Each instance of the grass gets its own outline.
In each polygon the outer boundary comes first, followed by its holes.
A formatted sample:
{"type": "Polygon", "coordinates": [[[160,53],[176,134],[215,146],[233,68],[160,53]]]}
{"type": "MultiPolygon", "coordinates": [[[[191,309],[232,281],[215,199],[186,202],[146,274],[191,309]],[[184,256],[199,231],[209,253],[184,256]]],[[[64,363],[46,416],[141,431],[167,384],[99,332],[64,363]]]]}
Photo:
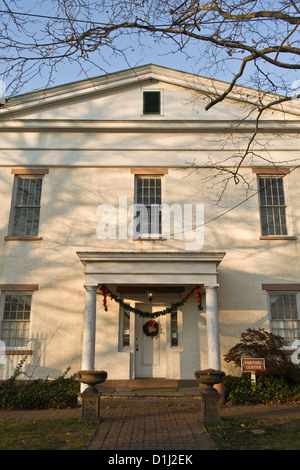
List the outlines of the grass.
{"type": "Polygon", "coordinates": [[[77,418],[70,418],[68,419],[53,419],[30,421],[24,421],[14,422],[12,421],[0,422],[0,450],[81,450],[85,449],[96,428],[96,424],[87,422],[80,423],[77,418]]]}
{"type": "Polygon", "coordinates": [[[300,420],[287,418],[279,419],[245,419],[223,418],[220,423],[205,423],[205,427],[212,439],[215,445],[218,450],[300,450],[300,420]]]}
{"type": "MultiPolygon", "coordinates": [[[[279,419],[245,419],[223,418],[220,423],[205,423],[205,427],[215,444],[218,450],[300,450],[300,420],[287,418],[279,419]]],[[[67,419],[53,419],[30,421],[22,421],[16,422],[12,421],[0,422],[0,450],[84,450],[97,427],[95,423],[81,422],[76,418],[67,419]]]]}

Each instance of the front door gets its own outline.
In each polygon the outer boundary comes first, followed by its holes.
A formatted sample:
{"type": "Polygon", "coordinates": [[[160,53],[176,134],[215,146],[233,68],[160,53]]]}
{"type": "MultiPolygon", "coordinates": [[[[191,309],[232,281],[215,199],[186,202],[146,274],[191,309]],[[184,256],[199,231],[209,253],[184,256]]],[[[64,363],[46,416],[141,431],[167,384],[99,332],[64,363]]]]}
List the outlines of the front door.
{"type": "MultiPolygon", "coordinates": [[[[160,316],[155,319],[159,327],[158,334],[154,337],[147,336],[143,330],[143,326],[152,318],[146,318],[136,315],[136,325],[135,330],[136,334],[135,349],[135,374],[136,378],[144,378],[149,377],[166,378],[166,316],[160,316]]],[[[145,312],[153,313],[156,311],[160,311],[166,307],[160,306],[155,306],[147,304],[139,305],[139,309],[145,312]]]]}

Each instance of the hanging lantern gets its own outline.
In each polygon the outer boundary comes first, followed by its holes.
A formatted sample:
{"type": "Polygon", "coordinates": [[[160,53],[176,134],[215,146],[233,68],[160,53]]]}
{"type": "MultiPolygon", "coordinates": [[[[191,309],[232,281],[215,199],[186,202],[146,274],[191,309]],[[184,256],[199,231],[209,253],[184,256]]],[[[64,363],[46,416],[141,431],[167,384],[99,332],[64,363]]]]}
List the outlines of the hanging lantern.
{"type": "Polygon", "coordinates": [[[154,290],[150,288],[150,289],[147,290],[147,297],[150,303],[152,302],[155,291],[154,290]]]}

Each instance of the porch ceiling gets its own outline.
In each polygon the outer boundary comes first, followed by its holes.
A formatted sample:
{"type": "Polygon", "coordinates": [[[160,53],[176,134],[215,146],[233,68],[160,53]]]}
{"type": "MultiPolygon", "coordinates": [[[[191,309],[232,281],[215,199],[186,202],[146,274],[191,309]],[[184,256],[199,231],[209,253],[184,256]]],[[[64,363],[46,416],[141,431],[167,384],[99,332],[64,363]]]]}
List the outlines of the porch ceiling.
{"type": "Polygon", "coordinates": [[[109,284],[118,285],[160,285],[164,286],[177,285],[217,285],[217,267],[225,256],[225,252],[76,252],[79,258],[85,267],[85,285],[109,284]]]}

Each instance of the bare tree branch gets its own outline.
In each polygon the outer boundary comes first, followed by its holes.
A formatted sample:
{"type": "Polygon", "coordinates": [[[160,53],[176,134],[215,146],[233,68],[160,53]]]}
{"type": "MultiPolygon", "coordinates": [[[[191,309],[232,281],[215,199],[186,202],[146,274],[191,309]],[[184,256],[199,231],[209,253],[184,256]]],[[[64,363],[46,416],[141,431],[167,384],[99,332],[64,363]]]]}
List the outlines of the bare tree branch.
{"type": "Polygon", "coordinates": [[[202,91],[207,102],[205,108],[207,112],[227,99],[240,92],[239,84],[258,90],[256,98],[240,94],[240,103],[245,104],[245,120],[254,115],[254,126],[244,151],[231,156],[236,163],[232,166],[226,162],[222,165],[212,165],[227,178],[224,187],[228,186],[228,178],[233,179],[236,184],[243,180],[242,167],[248,157],[259,156],[263,161],[266,157],[254,151],[254,144],[261,131],[260,121],[265,112],[282,105],[292,99],[290,72],[300,70],[300,51],[299,42],[300,8],[298,0],[123,0],[43,0],[41,10],[39,4],[31,8],[24,1],[22,7],[14,0],[0,0],[0,12],[2,23],[0,31],[0,78],[5,81],[7,90],[17,94],[37,76],[46,76],[46,87],[54,82],[56,71],[60,64],[68,63],[87,74],[89,69],[104,71],[109,64],[111,56],[119,57],[130,67],[130,52],[135,42],[141,51],[147,41],[183,54],[203,71],[207,71],[210,78],[229,70],[231,75],[226,89],[202,91]]]}

